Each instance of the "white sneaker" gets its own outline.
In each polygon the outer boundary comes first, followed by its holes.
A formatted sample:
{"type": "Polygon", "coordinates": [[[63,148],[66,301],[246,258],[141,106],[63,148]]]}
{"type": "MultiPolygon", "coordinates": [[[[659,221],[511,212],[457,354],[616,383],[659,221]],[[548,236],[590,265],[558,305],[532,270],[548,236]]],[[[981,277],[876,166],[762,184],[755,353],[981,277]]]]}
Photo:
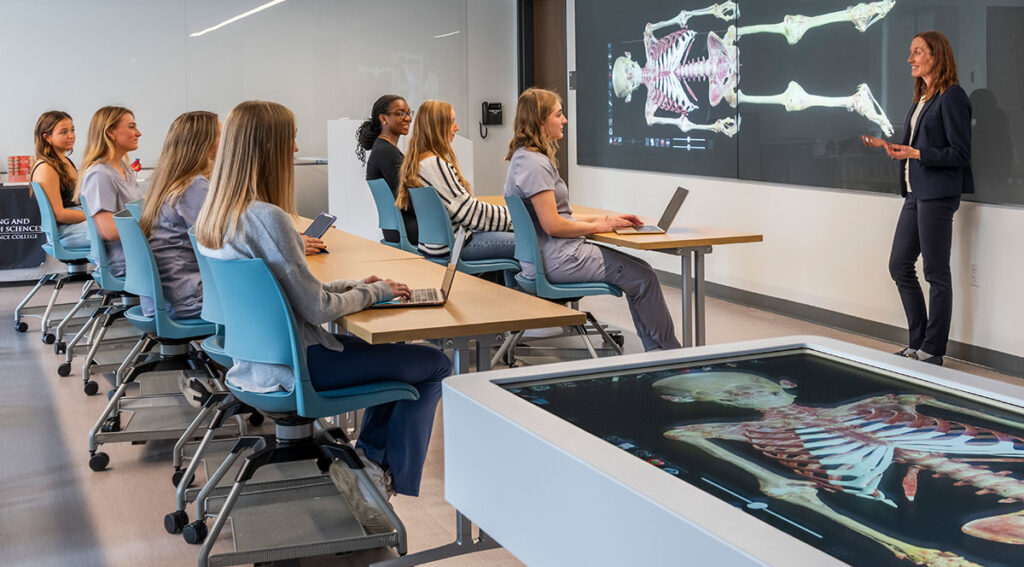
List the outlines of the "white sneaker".
{"type": "Polygon", "coordinates": [[[352,514],[362,525],[368,534],[387,533],[394,529],[387,517],[379,508],[372,503],[372,495],[368,494],[365,487],[360,483],[357,474],[342,461],[334,461],[329,468],[329,475],[332,481],[344,499],[352,514]]]}

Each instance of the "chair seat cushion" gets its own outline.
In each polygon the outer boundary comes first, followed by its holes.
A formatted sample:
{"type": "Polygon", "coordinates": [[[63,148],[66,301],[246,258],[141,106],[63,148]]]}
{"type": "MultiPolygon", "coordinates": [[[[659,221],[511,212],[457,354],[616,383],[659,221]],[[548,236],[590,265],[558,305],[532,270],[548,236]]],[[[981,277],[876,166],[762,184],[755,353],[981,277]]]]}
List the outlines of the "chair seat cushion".
{"type": "Polygon", "coordinates": [[[224,337],[220,334],[213,334],[202,341],[202,349],[209,357],[222,366],[230,369],[233,365],[233,360],[224,350],[224,337]]]}
{"type": "Polygon", "coordinates": [[[538,293],[536,280],[524,278],[521,274],[516,274],[516,281],[524,291],[546,299],[564,299],[598,295],[613,295],[617,297],[622,297],[622,291],[616,286],[603,282],[584,282],[549,284],[551,289],[542,293],[538,293]]]}
{"type": "Polygon", "coordinates": [[[461,260],[459,263],[459,270],[468,273],[473,274],[492,271],[507,270],[512,270],[519,271],[521,268],[517,261],[510,259],[481,259],[479,260],[461,260]]]}
{"type": "Polygon", "coordinates": [[[125,318],[138,328],[141,332],[152,334],[156,333],[156,325],[155,318],[144,315],[140,306],[134,306],[125,312],[125,318]]]}

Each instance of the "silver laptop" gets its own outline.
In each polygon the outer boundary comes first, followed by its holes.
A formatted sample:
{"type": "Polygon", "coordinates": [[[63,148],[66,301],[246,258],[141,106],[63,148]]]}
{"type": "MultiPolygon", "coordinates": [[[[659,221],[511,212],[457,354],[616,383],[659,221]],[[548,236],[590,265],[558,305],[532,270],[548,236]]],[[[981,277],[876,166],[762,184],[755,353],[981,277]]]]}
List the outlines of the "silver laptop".
{"type": "Polygon", "coordinates": [[[450,291],[455,275],[458,262],[465,239],[465,228],[460,228],[456,237],[440,288],[431,288],[411,289],[409,298],[397,298],[371,305],[370,308],[420,307],[425,306],[444,306],[448,299],[450,291]]]}
{"type": "Polygon", "coordinates": [[[667,232],[670,227],[688,194],[688,190],[678,186],[667,206],[657,225],[647,225],[619,228],[614,230],[615,233],[620,235],[639,234],[662,234],[667,232]]]}

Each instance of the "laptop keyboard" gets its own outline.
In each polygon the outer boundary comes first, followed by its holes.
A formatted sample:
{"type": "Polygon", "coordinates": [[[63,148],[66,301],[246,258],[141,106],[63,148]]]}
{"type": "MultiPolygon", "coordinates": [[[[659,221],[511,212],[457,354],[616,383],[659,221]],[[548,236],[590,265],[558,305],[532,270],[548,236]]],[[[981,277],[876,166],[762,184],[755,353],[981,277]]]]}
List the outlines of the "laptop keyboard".
{"type": "Polygon", "coordinates": [[[411,296],[409,302],[417,303],[438,302],[441,300],[438,290],[433,288],[428,288],[424,289],[414,289],[410,290],[411,296]]]}
{"type": "Polygon", "coordinates": [[[652,225],[646,225],[636,228],[636,232],[661,232],[661,230],[658,226],[652,225]]]}

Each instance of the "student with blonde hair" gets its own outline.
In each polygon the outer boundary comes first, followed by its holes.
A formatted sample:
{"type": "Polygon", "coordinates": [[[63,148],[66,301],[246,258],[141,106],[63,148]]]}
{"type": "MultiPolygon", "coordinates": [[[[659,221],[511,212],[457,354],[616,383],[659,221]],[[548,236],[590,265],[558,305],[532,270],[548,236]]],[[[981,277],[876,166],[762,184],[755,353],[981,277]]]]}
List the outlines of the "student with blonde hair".
{"type": "MultiPolygon", "coordinates": [[[[221,126],[215,113],[203,111],[195,111],[181,114],[171,124],[149,187],[147,198],[139,223],[143,233],[147,235],[161,278],[164,296],[170,317],[183,319],[198,317],[202,308],[202,290],[198,264],[186,231],[195,223],[209,189],[209,177],[216,155],[221,126]]],[[[139,300],[144,314],[151,316],[155,313],[152,298],[144,297],[139,300]]]]}
{"type": "Polygon", "coordinates": [[[37,121],[34,134],[36,161],[33,167],[30,178],[32,182],[38,182],[49,200],[57,222],[60,242],[65,248],[87,248],[89,244],[85,216],[77,202],[76,188],[78,177],[78,171],[69,157],[76,141],[75,127],[70,115],[61,111],[54,110],[43,113],[37,121]]]}
{"type": "MultiPolygon", "coordinates": [[[[208,195],[195,226],[201,254],[222,259],[261,258],[279,283],[294,313],[306,351],[308,369],[313,388],[323,391],[382,380],[402,380],[419,390],[419,400],[398,402],[367,408],[356,448],[363,450],[372,470],[381,471],[377,478],[391,477],[395,493],[417,496],[442,378],[451,374],[451,363],[441,351],[426,346],[400,344],[370,345],[355,337],[331,335],[320,326],[394,296],[410,296],[407,285],[371,275],[363,280],[344,280],[322,283],[314,277],[304,259],[302,242],[294,228],[294,178],[295,124],[292,112],[276,102],[248,101],[237,105],[226,118],[208,195]]],[[[239,361],[227,372],[227,380],[235,387],[254,392],[288,391],[293,387],[292,370],[283,366],[239,361]]],[[[338,485],[356,486],[347,466],[331,468],[338,485]]]]}
{"type": "MultiPolygon", "coordinates": [[[[473,197],[470,186],[461,173],[452,145],[458,127],[453,106],[445,101],[429,100],[419,106],[401,170],[399,191],[396,200],[396,206],[404,211],[411,205],[408,188],[431,186],[435,188],[445,205],[454,230],[464,227],[469,235],[460,257],[467,260],[514,257],[514,238],[510,214],[506,207],[482,202],[473,197]]],[[[420,242],[418,248],[425,256],[443,257],[449,254],[448,246],[430,245],[420,242]]]]}
{"type": "Polygon", "coordinates": [[[131,110],[117,106],[107,106],[96,111],[91,120],[78,190],[85,199],[88,209],[84,212],[93,217],[98,233],[105,242],[109,268],[114,276],[123,276],[125,269],[124,254],[113,218],[113,214],[125,208],[126,203],[142,198],[143,194],[138,188],[135,171],[128,164],[127,153],[138,149],[138,140],[141,135],[131,110]]]}
{"type": "MultiPolygon", "coordinates": [[[[562,112],[561,99],[555,92],[531,87],[520,95],[514,120],[514,135],[505,159],[510,162],[504,192],[506,196],[519,196],[535,213],[534,218],[547,278],[556,283],[603,281],[619,287],[625,294],[636,329],[645,350],[678,348],[680,344],[676,338],[673,324],[656,275],[651,267],[644,261],[621,252],[587,242],[584,236],[642,223],[635,215],[574,215],[569,204],[568,189],[557,170],[555,156],[558,140],[562,139],[567,121],[562,112]]],[[[523,276],[534,277],[535,266],[523,262],[523,276]]]]}

